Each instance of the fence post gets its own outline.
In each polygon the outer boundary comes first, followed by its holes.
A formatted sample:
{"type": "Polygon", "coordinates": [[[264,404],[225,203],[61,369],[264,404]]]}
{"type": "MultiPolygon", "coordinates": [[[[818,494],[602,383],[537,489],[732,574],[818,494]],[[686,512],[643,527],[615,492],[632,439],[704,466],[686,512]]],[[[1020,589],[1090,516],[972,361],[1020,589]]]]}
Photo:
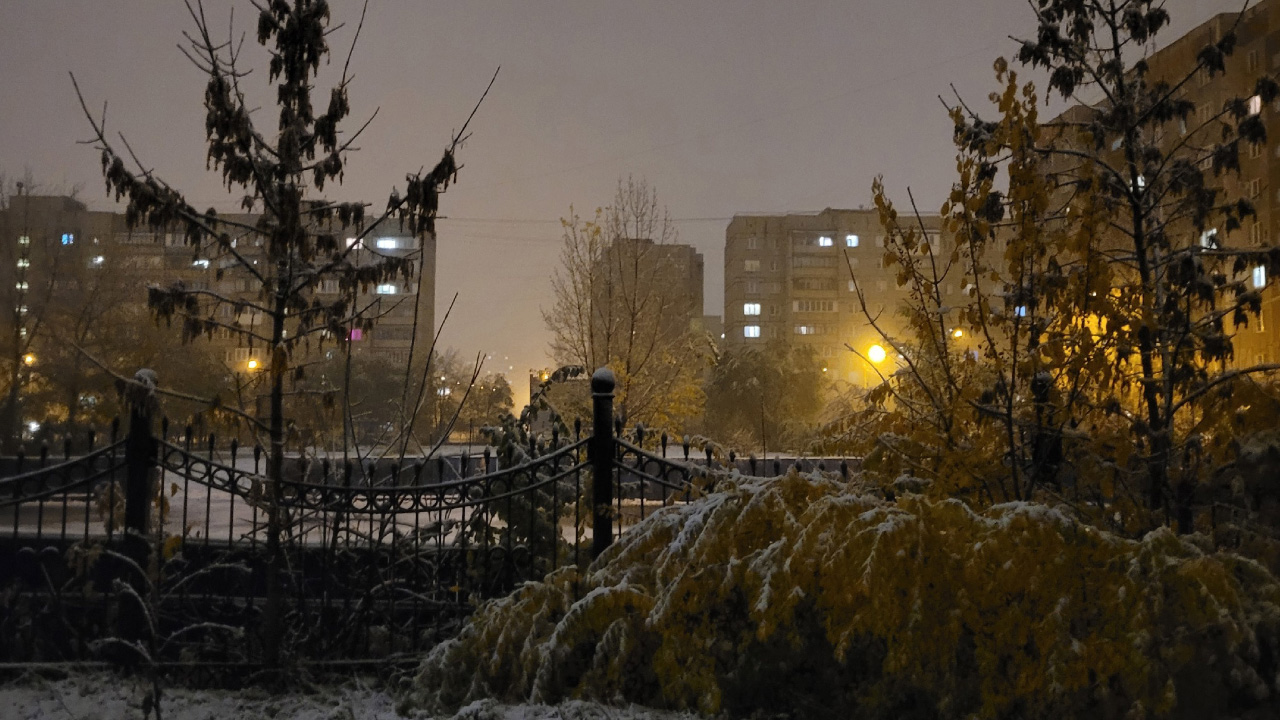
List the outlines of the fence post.
{"type": "Polygon", "coordinates": [[[591,379],[591,386],[593,402],[593,432],[588,447],[592,467],[593,483],[593,560],[612,544],[613,525],[612,520],[614,443],[612,418],[615,383],[614,373],[606,367],[596,370],[591,379]]]}
{"type": "MultiPolygon", "coordinates": [[[[157,444],[153,432],[153,421],[157,404],[155,394],[156,374],[148,369],[140,369],[135,375],[132,383],[122,384],[122,388],[129,411],[130,420],[125,443],[125,536],[123,542],[124,554],[135,562],[144,573],[148,571],[150,550],[149,535],[150,506],[153,494],[152,471],[156,463],[157,444]]],[[[150,624],[143,609],[135,603],[124,603],[119,618],[121,634],[127,639],[146,643],[155,639],[148,636],[150,624]]],[[[148,598],[147,579],[131,572],[127,576],[127,580],[139,597],[148,598]]]]}
{"type": "Polygon", "coordinates": [[[152,482],[152,470],[156,463],[156,442],[153,436],[153,421],[157,403],[155,398],[156,374],[148,369],[141,369],[135,375],[134,382],[127,387],[125,393],[130,415],[130,422],[125,448],[126,472],[125,497],[125,520],[126,536],[140,541],[141,560],[146,556],[150,506],[153,493],[152,482]]]}

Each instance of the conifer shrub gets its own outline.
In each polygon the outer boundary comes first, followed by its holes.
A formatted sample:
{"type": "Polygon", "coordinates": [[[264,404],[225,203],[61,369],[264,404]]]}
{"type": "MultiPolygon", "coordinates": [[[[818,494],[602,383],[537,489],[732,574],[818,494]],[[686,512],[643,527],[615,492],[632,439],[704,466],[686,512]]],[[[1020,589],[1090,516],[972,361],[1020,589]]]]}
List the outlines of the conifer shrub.
{"type": "Polygon", "coordinates": [[[666,507],[628,532],[584,572],[569,566],[480,608],[456,638],[435,648],[424,662],[410,692],[412,705],[448,712],[479,698],[549,703],[582,698],[740,716],[776,713],[800,717],[921,718],[1229,717],[1275,713],[1280,642],[1280,583],[1258,562],[1212,549],[1198,536],[1178,536],[1164,528],[1132,541],[1077,522],[1054,507],[1011,502],[977,513],[961,502],[903,493],[890,501],[853,483],[793,472],[784,478],[724,480],[717,491],[688,505],[666,507]]]}

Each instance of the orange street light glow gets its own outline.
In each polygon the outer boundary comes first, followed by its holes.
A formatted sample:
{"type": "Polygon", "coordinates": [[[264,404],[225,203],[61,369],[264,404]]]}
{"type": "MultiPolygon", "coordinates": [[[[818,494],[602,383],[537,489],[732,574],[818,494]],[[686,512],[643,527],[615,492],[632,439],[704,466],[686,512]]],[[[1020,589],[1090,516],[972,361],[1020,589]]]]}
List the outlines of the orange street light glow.
{"type": "Polygon", "coordinates": [[[871,346],[868,351],[868,358],[874,363],[879,363],[884,361],[887,356],[886,351],[880,345],[876,344],[871,346]]]}

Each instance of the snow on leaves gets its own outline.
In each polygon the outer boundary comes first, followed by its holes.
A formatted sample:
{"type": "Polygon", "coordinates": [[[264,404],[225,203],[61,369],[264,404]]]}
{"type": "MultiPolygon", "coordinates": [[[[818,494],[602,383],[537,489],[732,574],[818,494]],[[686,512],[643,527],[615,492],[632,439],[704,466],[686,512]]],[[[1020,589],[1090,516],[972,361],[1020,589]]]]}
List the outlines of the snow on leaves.
{"type": "Polygon", "coordinates": [[[1155,717],[1181,717],[1223,707],[1275,707],[1275,658],[1280,638],[1280,584],[1258,563],[1205,548],[1196,535],[1181,539],[1165,528],[1133,541],[1083,525],[1051,507],[1025,502],[1001,504],[978,513],[959,501],[904,494],[893,501],[817,474],[793,474],[776,480],[739,479],[690,505],[664,509],[633,529],[584,572],[570,566],[480,609],[457,639],[436,648],[422,666],[413,700],[428,707],[453,709],[481,697],[552,703],[575,697],[736,714],[762,709],[894,716],[919,711],[937,717],[1072,717],[1088,712],[1111,718],[1135,712],[1155,717]]]}

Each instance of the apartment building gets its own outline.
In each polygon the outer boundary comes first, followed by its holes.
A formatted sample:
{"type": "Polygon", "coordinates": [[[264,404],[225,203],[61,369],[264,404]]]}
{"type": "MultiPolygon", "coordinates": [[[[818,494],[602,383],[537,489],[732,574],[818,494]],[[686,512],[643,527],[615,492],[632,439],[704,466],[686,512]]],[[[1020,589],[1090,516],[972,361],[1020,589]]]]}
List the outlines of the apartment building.
{"type": "MultiPolygon", "coordinates": [[[[1151,140],[1165,152],[1193,156],[1206,174],[1206,183],[1219,185],[1228,201],[1247,196],[1255,206],[1257,216],[1229,234],[1226,227],[1211,227],[1201,231],[1186,223],[1173,229],[1175,243],[1184,247],[1198,244],[1207,250],[1220,247],[1273,249],[1280,235],[1280,118],[1280,100],[1269,104],[1252,94],[1259,76],[1280,74],[1280,0],[1263,0],[1244,12],[1222,12],[1147,57],[1149,83],[1162,80],[1179,89],[1180,97],[1193,103],[1195,109],[1187,120],[1172,120],[1154,128],[1151,140]],[[1248,112],[1262,115],[1268,131],[1268,142],[1263,146],[1240,144],[1240,175],[1227,174],[1215,179],[1211,176],[1212,159],[1205,150],[1222,139],[1222,125],[1216,120],[1231,98],[1247,98],[1248,112]],[[1198,53],[1234,29],[1237,40],[1233,54],[1225,62],[1224,72],[1212,77],[1202,69],[1183,82],[1199,63],[1198,53]]],[[[1245,267],[1243,279],[1248,286],[1262,290],[1262,315],[1234,332],[1234,362],[1241,366],[1280,362],[1280,289],[1263,266],[1245,267]]],[[[1078,104],[1048,123],[1085,126],[1094,110],[1078,104]]],[[[1109,156],[1121,161],[1122,140],[1110,139],[1109,156]]],[[[1058,141],[1092,143],[1087,139],[1065,136],[1058,141]]]]}
{"type": "MultiPolygon", "coordinates": [[[[906,290],[898,286],[895,272],[883,266],[885,233],[876,210],[827,209],[817,212],[771,215],[735,214],[726,231],[725,262],[724,349],[763,348],[772,340],[812,347],[833,379],[863,386],[879,380],[878,370],[888,370],[894,361],[893,352],[869,321],[868,314],[891,336],[903,335],[905,327],[899,308],[907,299],[906,290]],[[860,288],[866,301],[865,312],[856,290],[860,288]]],[[[928,215],[922,219],[926,232],[937,243],[941,218],[928,215]]],[[[955,282],[943,291],[950,296],[963,290],[955,282]]]]}
{"type": "MultiPolygon", "coordinates": [[[[136,307],[144,317],[148,286],[167,286],[180,281],[188,288],[213,292],[228,298],[256,299],[257,289],[251,277],[230,258],[203,257],[197,249],[185,243],[181,232],[157,232],[144,227],[129,229],[123,214],[90,210],[72,197],[20,195],[10,196],[8,207],[0,213],[0,296],[12,310],[14,337],[25,337],[27,325],[41,315],[42,304],[85,287],[110,288],[110,302],[136,307]]],[[[374,228],[353,251],[357,263],[376,261],[379,256],[417,256],[422,264],[421,282],[396,280],[370,287],[357,297],[358,306],[379,320],[372,331],[352,330],[353,351],[401,365],[407,362],[414,326],[428,344],[434,325],[435,237],[422,242],[403,231],[394,220],[385,228],[374,228]]],[[[263,347],[252,347],[234,332],[218,329],[209,340],[210,351],[225,364],[229,372],[252,372],[266,366],[263,347]]],[[[217,321],[251,327],[267,320],[226,304],[218,309],[217,321]]],[[[236,251],[251,262],[266,261],[262,247],[250,238],[236,251]]],[[[316,292],[321,297],[338,295],[337,281],[323,281],[316,292]]],[[[225,215],[226,219],[249,225],[257,223],[258,215],[225,215]]]]}
{"type": "MultiPolygon", "coordinates": [[[[638,306],[643,303],[664,316],[664,325],[679,330],[700,326],[703,316],[705,258],[690,245],[674,243],[657,243],[647,238],[620,238],[611,243],[602,255],[599,267],[594,274],[595,282],[594,294],[596,302],[629,302],[638,306]]],[[[625,315],[628,309],[620,307],[619,314],[625,315]]]]}
{"type": "MultiPolygon", "coordinates": [[[[1280,100],[1266,105],[1252,93],[1259,76],[1280,74],[1280,0],[1264,0],[1242,13],[1221,13],[1183,36],[1149,58],[1152,76],[1171,80],[1182,77],[1197,64],[1196,54],[1206,45],[1217,40],[1234,27],[1237,39],[1234,53],[1226,61],[1225,72],[1213,78],[1202,70],[1186,88],[1185,97],[1196,104],[1193,128],[1204,124],[1221,111],[1227,98],[1248,98],[1250,113],[1261,114],[1269,132],[1266,146],[1240,146],[1240,176],[1224,177],[1222,184],[1228,198],[1247,197],[1254,203],[1258,216],[1226,240],[1233,246],[1273,248],[1280,237],[1280,119],[1280,100]]],[[[1242,365],[1280,362],[1280,288],[1262,267],[1248,268],[1250,285],[1264,290],[1261,318],[1238,330],[1234,339],[1235,363],[1242,365]]],[[[1213,244],[1218,234],[1226,237],[1226,228],[1210,228],[1198,242],[1213,244]]],[[[1170,145],[1185,127],[1167,129],[1164,145],[1170,145]]],[[[1213,124],[1201,131],[1207,144],[1219,130],[1213,124]]],[[[1204,161],[1201,169],[1208,169],[1211,163],[1204,161]]]]}

